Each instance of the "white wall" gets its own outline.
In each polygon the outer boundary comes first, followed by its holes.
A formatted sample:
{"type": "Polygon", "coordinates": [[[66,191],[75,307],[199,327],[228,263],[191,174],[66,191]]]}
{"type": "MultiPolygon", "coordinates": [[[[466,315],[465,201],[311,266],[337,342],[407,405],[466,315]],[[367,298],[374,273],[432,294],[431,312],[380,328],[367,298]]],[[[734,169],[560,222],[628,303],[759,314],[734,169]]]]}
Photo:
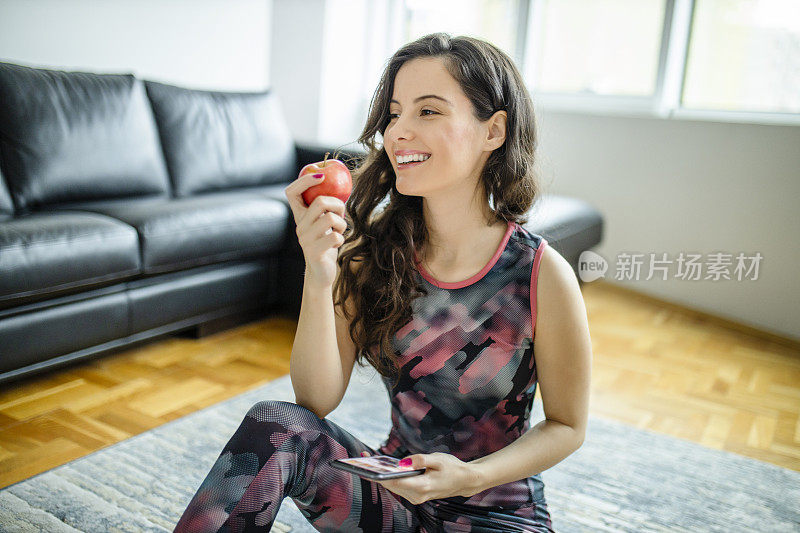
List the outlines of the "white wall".
{"type": "Polygon", "coordinates": [[[333,147],[354,142],[361,132],[372,92],[364,88],[376,85],[395,42],[399,39],[400,2],[384,0],[273,0],[271,78],[275,91],[283,103],[292,133],[297,140],[326,143],[333,147]]]}
{"type": "Polygon", "coordinates": [[[270,10],[271,0],[0,0],[0,61],[50,68],[115,73],[132,73],[142,78],[200,89],[241,90],[263,90],[269,83],[270,10]]]}
{"type": "Polygon", "coordinates": [[[272,1],[270,77],[274,89],[283,104],[283,109],[293,136],[300,141],[312,141],[317,138],[320,124],[320,104],[321,86],[324,82],[323,65],[323,29],[325,0],[276,0],[272,1]]]}
{"type": "MultiPolygon", "coordinates": [[[[606,280],[656,297],[800,340],[800,248],[797,241],[800,234],[800,127],[624,117],[557,112],[537,108],[540,127],[540,155],[546,186],[551,192],[583,198],[601,211],[605,220],[604,242],[594,250],[610,262],[606,280]],[[673,260],[680,252],[701,254],[722,253],[753,255],[759,251],[762,257],[757,281],[653,279],[648,280],[615,281],[611,270],[621,252],[666,254],[673,260]]],[[[677,271],[674,264],[669,271],[671,277],[677,271]]]]}

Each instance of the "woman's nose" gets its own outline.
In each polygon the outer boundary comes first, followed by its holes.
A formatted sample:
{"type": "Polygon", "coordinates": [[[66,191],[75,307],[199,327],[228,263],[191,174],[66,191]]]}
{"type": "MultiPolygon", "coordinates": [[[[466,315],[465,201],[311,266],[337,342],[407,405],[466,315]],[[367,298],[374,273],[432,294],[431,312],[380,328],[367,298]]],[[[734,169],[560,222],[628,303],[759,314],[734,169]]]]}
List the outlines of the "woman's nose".
{"type": "Polygon", "coordinates": [[[401,116],[401,117],[396,118],[390,126],[389,133],[390,138],[394,140],[405,140],[413,138],[413,132],[407,120],[401,116]]]}

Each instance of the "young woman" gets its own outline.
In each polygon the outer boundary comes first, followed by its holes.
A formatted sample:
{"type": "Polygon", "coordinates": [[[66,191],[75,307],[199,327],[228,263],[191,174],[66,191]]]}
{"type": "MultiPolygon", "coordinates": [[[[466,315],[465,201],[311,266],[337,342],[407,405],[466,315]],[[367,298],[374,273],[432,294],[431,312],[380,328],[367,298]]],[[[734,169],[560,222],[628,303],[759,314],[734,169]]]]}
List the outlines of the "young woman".
{"type": "Polygon", "coordinates": [[[537,141],[532,102],[518,71],[506,54],[485,41],[436,33],[407,44],[392,56],[377,88],[360,142],[370,149],[354,173],[354,190],[346,205],[334,197],[320,196],[306,208],[300,194],[321,179],[305,174],[286,188],[306,262],[302,305],[290,366],[296,402],[264,401],[253,406],[193,498],[177,526],[177,531],[269,531],[283,499],[290,496],[309,522],[319,531],[475,531],[553,531],[540,474],[580,448],[586,432],[590,388],[591,346],[585,307],[572,267],[544,238],[521,227],[539,192],[533,163],[537,141]],[[355,362],[365,360],[381,374],[391,401],[392,429],[377,451],[325,417],[342,401],[355,362]],[[423,475],[376,482],[330,467],[329,460],[379,453],[407,459],[413,469],[426,468],[423,475]],[[547,419],[530,428],[529,417],[538,384],[547,419]]]}

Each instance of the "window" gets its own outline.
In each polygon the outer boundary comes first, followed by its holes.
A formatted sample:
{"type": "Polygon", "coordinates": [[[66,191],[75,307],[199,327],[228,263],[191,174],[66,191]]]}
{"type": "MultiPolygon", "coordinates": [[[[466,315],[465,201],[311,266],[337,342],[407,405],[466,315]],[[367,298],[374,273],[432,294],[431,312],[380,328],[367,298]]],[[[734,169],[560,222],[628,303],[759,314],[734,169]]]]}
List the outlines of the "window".
{"type": "Polygon", "coordinates": [[[699,118],[745,122],[800,124],[800,0],[531,0],[530,19],[527,29],[524,73],[536,102],[546,108],[592,112],[614,112],[649,116],[699,118]]]}
{"type": "Polygon", "coordinates": [[[405,44],[427,34],[437,32],[446,32],[452,35],[468,35],[490,41],[513,58],[520,59],[522,54],[524,30],[525,25],[519,14],[526,13],[528,0],[405,0],[405,30],[403,36],[405,44]]]}
{"type": "Polygon", "coordinates": [[[656,90],[661,36],[664,13],[664,0],[543,0],[537,14],[537,26],[530,52],[533,56],[530,75],[536,91],[619,95],[652,96],[656,90]]]}
{"type": "MultiPolygon", "coordinates": [[[[800,0],[381,0],[390,6],[388,55],[403,44],[428,33],[444,31],[454,35],[470,35],[491,41],[511,56],[523,74],[536,104],[551,109],[647,116],[700,118],[743,122],[800,124],[800,0]]],[[[380,61],[376,60],[373,77],[377,79],[380,61]]]]}
{"type": "Polygon", "coordinates": [[[695,0],[682,102],[685,108],[800,113],[800,2],[796,0],[695,0]]]}

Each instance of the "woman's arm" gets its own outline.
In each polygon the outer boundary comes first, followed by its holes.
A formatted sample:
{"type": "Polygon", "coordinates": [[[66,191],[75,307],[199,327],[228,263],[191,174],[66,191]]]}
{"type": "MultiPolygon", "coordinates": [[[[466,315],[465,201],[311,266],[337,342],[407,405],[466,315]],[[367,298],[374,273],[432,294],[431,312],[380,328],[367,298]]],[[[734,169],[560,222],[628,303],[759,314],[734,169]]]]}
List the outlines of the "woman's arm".
{"type": "Polygon", "coordinates": [[[537,310],[534,349],[538,383],[541,393],[546,419],[537,424],[515,441],[502,449],[468,463],[473,468],[475,484],[470,491],[474,494],[498,485],[511,482],[537,474],[557,464],[578,449],[584,441],[588,418],[591,375],[591,343],[585,306],[577,279],[569,263],[555,250],[548,246],[543,249],[536,290],[537,310]]]}

